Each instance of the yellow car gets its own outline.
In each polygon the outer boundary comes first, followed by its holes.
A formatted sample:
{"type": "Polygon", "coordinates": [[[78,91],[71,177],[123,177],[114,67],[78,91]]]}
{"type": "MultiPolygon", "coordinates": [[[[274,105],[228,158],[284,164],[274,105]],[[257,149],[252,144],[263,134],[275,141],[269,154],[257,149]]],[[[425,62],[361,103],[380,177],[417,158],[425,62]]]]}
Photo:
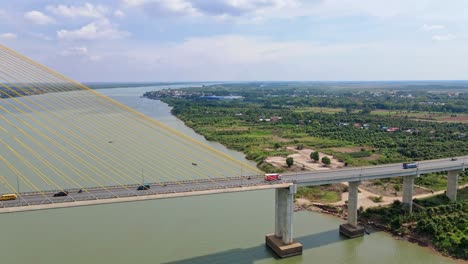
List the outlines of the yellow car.
{"type": "Polygon", "coordinates": [[[17,195],[15,194],[5,194],[0,196],[0,201],[15,200],[17,199],[17,195]]]}

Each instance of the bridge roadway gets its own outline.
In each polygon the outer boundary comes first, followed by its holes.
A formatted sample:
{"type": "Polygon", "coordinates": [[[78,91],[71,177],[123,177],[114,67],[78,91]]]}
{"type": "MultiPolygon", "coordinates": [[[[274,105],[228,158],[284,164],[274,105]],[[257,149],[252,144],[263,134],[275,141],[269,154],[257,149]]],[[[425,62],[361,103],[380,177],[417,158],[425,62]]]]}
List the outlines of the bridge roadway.
{"type": "Polygon", "coordinates": [[[434,172],[457,170],[464,170],[468,163],[468,156],[456,157],[456,161],[450,158],[418,162],[418,168],[412,169],[403,169],[401,163],[375,166],[349,168],[343,169],[305,172],[290,174],[283,174],[280,181],[269,182],[265,181],[263,176],[218,178],[174,182],[152,183],[150,189],[137,191],[138,184],[119,186],[89,188],[78,194],[78,189],[69,189],[69,196],[59,197],[53,197],[54,191],[22,193],[17,200],[5,201],[0,202],[0,213],[36,210],[100,204],[181,197],[233,192],[249,191],[267,189],[286,188],[294,183],[300,186],[308,186],[344,182],[349,182],[424,174],[434,172]]]}

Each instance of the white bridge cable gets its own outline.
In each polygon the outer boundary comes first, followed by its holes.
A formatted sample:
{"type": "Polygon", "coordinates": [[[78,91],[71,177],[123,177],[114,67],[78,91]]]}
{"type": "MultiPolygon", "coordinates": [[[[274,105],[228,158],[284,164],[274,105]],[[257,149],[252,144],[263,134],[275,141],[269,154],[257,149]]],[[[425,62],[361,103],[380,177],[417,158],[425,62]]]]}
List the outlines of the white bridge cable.
{"type": "Polygon", "coordinates": [[[10,53],[51,74],[61,79],[69,82],[83,89],[88,91],[104,100],[109,102],[114,105],[136,115],[140,117],[146,121],[154,125],[155,124],[159,127],[164,128],[177,135],[181,137],[185,140],[193,143],[198,147],[200,147],[204,149],[208,149],[216,153],[225,159],[229,160],[232,162],[240,164],[260,174],[260,171],[254,167],[231,157],[222,152],[205,145],[200,142],[193,139],[177,131],[172,129],[161,123],[144,115],[137,111],[125,105],[107,97],[65,76],[53,71],[46,67],[33,61],[26,57],[4,46],[0,46],[0,50],[1,49],[5,50],[10,53]]]}
{"type": "MultiPolygon", "coordinates": [[[[184,153],[186,152],[181,152],[184,153]]],[[[223,167],[225,167],[224,165],[223,167]]],[[[232,172],[231,171],[231,173],[232,173],[232,172]]]]}
{"type": "MultiPolygon", "coordinates": [[[[78,116],[76,117],[68,117],[64,119],[65,121],[68,120],[73,120],[75,121],[78,116]]],[[[74,125],[73,123],[69,124],[71,123],[67,123],[70,125],[74,125]]],[[[23,85],[27,87],[28,86],[27,84],[23,85]]],[[[61,101],[58,101],[59,103],[64,100],[59,100],[61,101]]],[[[80,129],[80,127],[75,127],[78,129],[80,129]]],[[[16,82],[19,80],[15,80],[16,82]]],[[[62,97],[61,99],[63,99],[62,97]]],[[[85,130],[84,132],[86,132],[85,130]]]]}
{"type": "MultiPolygon", "coordinates": [[[[43,127],[55,136],[62,139],[76,148],[80,150],[83,150],[79,145],[69,140],[65,137],[64,137],[54,129],[48,124],[42,123],[40,120],[33,116],[29,113],[27,113],[27,111],[31,111],[32,113],[36,113],[41,117],[45,119],[48,119],[44,114],[34,110],[34,109],[30,107],[16,97],[11,97],[12,100],[25,108],[27,110],[24,110],[13,104],[11,104],[9,100],[5,100],[8,104],[14,108],[14,109],[23,114],[23,116],[27,116],[30,120],[43,127]]],[[[0,84],[6,88],[11,91],[15,91],[10,88],[2,84],[0,84]]],[[[84,153],[88,154],[92,153],[86,152],[84,153]]],[[[49,121],[51,121],[50,118],[49,121]]]]}
{"type": "MultiPolygon", "coordinates": [[[[62,152],[72,156],[76,156],[76,154],[74,154],[61,144],[59,144],[54,140],[39,130],[22,119],[17,117],[17,115],[12,115],[12,113],[7,109],[0,105],[0,109],[14,117],[16,120],[20,121],[22,125],[23,125],[32,131],[36,134],[41,136],[43,138],[49,143],[51,143],[56,147],[62,151],[62,152]]],[[[26,132],[17,125],[12,124],[10,120],[3,118],[3,115],[1,115],[2,119],[11,125],[17,130],[24,135],[25,135],[29,138],[31,138],[26,132]]],[[[107,190],[107,188],[103,185],[96,181],[93,181],[96,183],[105,190],[107,190]]],[[[84,167],[89,169],[89,165],[87,164],[82,163],[84,167]]]]}
{"type": "MultiPolygon", "coordinates": [[[[27,126],[31,128],[28,124],[29,123],[27,123],[23,121],[22,120],[23,123],[27,125],[27,126]]],[[[21,111],[21,110],[17,108],[19,107],[14,106],[13,107],[17,109],[15,110],[21,111]]],[[[51,141],[52,143],[56,143],[55,142],[54,140],[48,140],[51,141]]],[[[14,100],[17,100],[15,97],[14,100]]],[[[50,129],[48,128],[45,129],[49,129],[50,132],[50,129]]],[[[32,128],[33,130],[35,129],[33,128],[32,128]]],[[[3,109],[5,110],[4,107],[3,109]]],[[[7,109],[6,111],[8,111],[7,109]]],[[[35,121],[34,119],[33,121],[35,121]]],[[[20,120],[21,122],[21,119],[20,120]]]]}
{"type": "MultiPolygon", "coordinates": [[[[71,177],[67,174],[63,172],[58,168],[33,150],[33,149],[23,142],[9,131],[4,129],[3,127],[0,127],[1,130],[5,132],[13,139],[35,156],[34,157],[53,170],[53,172],[61,178],[66,182],[79,187],[82,190],[87,193],[89,193],[86,187],[83,186],[77,182],[71,177]]],[[[33,142],[40,146],[42,150],[46,151],[50,156],[54,156],[54,158],[62,158],[53,151],[52,151],[36,140],[31,137],[29,139],[33,142]]],[[[56,185],[59,190],[65,191],[61,187],[56,185]]],[[[66,163],[68,162],[64,158],[61,162],[66,163]]],[[[93,194],[92,196],[97,199],[93,194]]],[[[65,166],[69,166],[68,164],[65,166]]]]}
{"type": "MultiPolygon", "coordinates": [[[[79,153],[91,156],[103,168],[115,176],[106,179],[117,182],[120,187],[126,184],[123,179],[129,179],[134,182],[138,182],[135,176],[130,174],[137,172],[141,169],[149,170],[150,174],[145,176],[161,186],[162,178],[177,182],[179,181],[167,175],[182,174],[192,180],[203,179],[210,179],[212,175],[219,175],[221,170],[222,178],[239,175],[239,169],[243,171],[242,175],[259,175],[258,170],[225,156],[221,154],[221,162],[218,151],[213,151],[208,147],[203,147],[200,143],[173,132],[144,116],[138,115],[110,99],[106,98],[89,89],[84,89],[81,84],[71,83],[58,78],[56,74],[45,73],[43,69],[34,64],[20,63],[24,58],[18,56],[12,57],[11,53],[5,52],[5,48],[0,46],[1,50],[0,56],[3,67],[7,62],[9,67],[5,69],[0,74],[6,82],[0,88],[1,93],[11,98],[2,101],[14,101],[5,104],[28,118],[19,118],[17,114],[9,112],[23,125],[37,134],[73,159],[101,178],[105,178],[105,172],[90,164],[79,155],[67,150],[70,146],[79,153]],[[92,145],[88,138],[99,139],[98,135],[105,135],[109,130],[114,130],[112,134],[122,144],[118,148],[111,144],[112,151],[101,150],[98,146],[92,145]],[[105,114],[109,117],[94,123],[88,121],[77,111],[69,111],[77,109],[90,109],[105,114]],[[144,159],[135,158],[129,163],[124,162],[145,150],[152,141],[158,141],[158,151],[152,151],[150,158],[153,162],[148,162],[144,159]],[[207,165],[204,172],[198,170],[194,167],[185,174],[187,167],[199,165],[186,162],[192,160],[200,162],[200,166],[207,165]],[[227,169],[226,163],[236,163],[241,166],[234,169],[227,169]],[[163,154],[175,149],[176,156],[164,157],[163,154]],[[44,97],[36,96],[29,98],[25,95],[39,94],[50,93],[44,97]],[[28,124],[28,120],[40,126],[41,131],[28,124]],[[167,170],[168,165],[174,165],[171,171],[167,170]],[[116,129],[117,125],[123,126],[124,130],[116,129]],[[84,96],[75,94],[84,92],[88,93],[84,96]],[[44,133],[53,135],[53,139],[44,133]],[[165,162],[167,166],[158,166],[165,162]],[[10,55],[5,58],[4,54],[10,55]],[[121,157],[125,158],[118,162],[121,157]],[[116,181],[115,177],[121,178],[116,181]],[[56,112],[63,114],[59,116],[56,112]],[[75,143],[77,139],[80,144],[75,143]]],[[[84,187],[50,162],[41,157],[18,138],[13,138],[16,142],[66,183],[84,187]]],[[[46,152],[64,165],[84,180],[81,171],[59,155],[53,155],[53,148],[46,148],[44,144],[36,140],[23,130],[21,133],[46,152]]],[[[61,189],[46,175],[36,169],[32,169],[43,182],[61,189]]],[[[86,181],[92,177],[88,171],[86,181]]],[[[32,168],[32,163],[26,163],[28,167],[32,168]]],[[[103,188],[101,183],[93,182],[103,188]]],[[[2,107],[5,112],[9,111],[2,107]]]]}

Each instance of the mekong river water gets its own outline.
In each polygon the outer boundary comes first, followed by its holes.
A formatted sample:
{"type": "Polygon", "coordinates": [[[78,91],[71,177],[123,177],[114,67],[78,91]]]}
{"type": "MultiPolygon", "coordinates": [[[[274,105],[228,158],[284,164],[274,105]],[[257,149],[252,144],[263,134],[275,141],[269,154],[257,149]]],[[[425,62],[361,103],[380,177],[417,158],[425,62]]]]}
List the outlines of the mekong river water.
{"type": "MultiPolygon", "coordinates": [[[[285,259],[278,259],[264,246],[264,236],[274,231],[274,191],[261,191],[161,200],[40,211],[0,215],[0,256],[2,264],[40,264],[63,263],[72,264],[95,263],[123,264],[132,263],[172,263],[176,264],[191,263],[337,263],[419,263],[423,264],[436,263],[456,263],[452,260],[436,254],[427,249],[405,241],[400,241],[381,231],[355,239],[343,239],[338,232],[338,227],[343,221],[334,217],[317,213],[302,211],[294,214],[294,235],[304,246],[303,255],[285,259]]],[[[207,141],[172,115],[168,106],[160,101],[139,98],[146,91],[164,88],[163,86],[151,87],[103,89],[98,91],[142,112],[177,130],[227,153],[236,158],[245,161],[244,154],[229,150],[220,144],[207,141]]]]}

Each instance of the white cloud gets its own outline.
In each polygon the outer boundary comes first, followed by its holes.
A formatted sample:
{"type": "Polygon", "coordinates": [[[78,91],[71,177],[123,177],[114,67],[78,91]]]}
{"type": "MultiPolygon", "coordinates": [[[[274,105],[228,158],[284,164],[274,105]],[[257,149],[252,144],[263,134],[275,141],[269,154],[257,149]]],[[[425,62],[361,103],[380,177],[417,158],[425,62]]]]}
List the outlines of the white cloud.
{"type": "MultiPolygon", "coordinates": [[[[141,45],[134,49],[128,49],[126,45],[118,43],[110,49],[102,49],[99,53],[104,55],[100,65],[108,65],[108,73],[112,72],[115,74],[106,76],[102,75],[101,78],[131,78],[135,80],[279,80],[302,80],[351,78],[351,72],[356,72],[351,61],[356,60],[370,49],[369,45],[360,43],[354,44],[334,44],[306,41],[274,40],[270,38],[238,35],[220,35],[218,36],[189,38],[180,43],[172,43],[141,45]],[[340,72],[340,76],[334,76],[335,72],[340,72]],[[115,72],[120,72],[122,76],[116,75],[115,72]]],[[[379,50],[378,54],[383,52],[379,50]]],[[[368,71],[360,69],[364,72],[368,71]]]]}
{"type": "Polygon", "coordinates": [[[116,10],[115,12],[114,10],[114,16],[118,18],[122,18],[125,17],[125,13],[124,12],[120,10],[116,10]]]}
{"type": "Polygon", "coordinates": [[[119,30],[116,25],[112,23],[106,19],[101,19],[91,23],[84,26],[79,29],[75,30],[61,30],[57,31],[57,37],[61,40],[84,40],[107,39],[113,39],[122,38],[128,36],[129,32],[119,30]]]}
{"type": "Polygon", "coordinates": [[[79,46],[81,47],[70,47],[60,52],[60,55],[65,56],[81,55],[85,55],[89,52],[88,51],[87,47],[83,46],[79,46]]]}
{"type": "Polygon", "coordinates": [[[35,11],[31,11],[24,14],[24,17],[28,20],[36,24],[43,25],[45,25],[50,24],[55,22],[54,19],[46,15],[41,12],[37,11],[33,10],[35,11]]]}
{"type": "Polygon", "coordinates": [[[200,14],[190,1],[186,0],[123,0],[124,4],[130,7],[141,7],[150,14],[155,16],[178,15],[189,15],[191,16],[200,14]]]}
{"type": "Polygon", "coordinates": [[[447,34],[443,35],[436,35],[432,36],[432,39],[436,41],[447,41],[452,40],[456,38],[456,36],[452,34],[447,34]]]}
{"type": "Polygon", "coordinates": [[[141,8],[151,15],[156,16],[174,15],[193,16],[197,16],[201,15],[219,18],[234,17],[238,17],[250,14],[254,14],[259,15],[266,14],[272,11],[276,11],[298,7],[300,0],[219,0],[215,1],[209,0],[123,0],[124,4],[129,7],[137,7],[141,8]]]}
{"type": "Polygon", "coordinates": [[[87,46],[87,55],[60,56],[55,45],[44,45],[40,57],[42,61],[48,61],[50,65],[77,79],[84,81],[158,81],[257,80],[358,80],[461,79],[466,75],[467,62],[458,58],[468,56],[465,39],[457,35],[458,41],[439,42],[430,44],[419,41],[414,42],[398,39],[390,41],[360,42],[315,42],[308,40],[279,40],[275,37],[257,37],[241,35],[221,35],[209,37],[193,37],[180,42],[138,42],[131,39],[109,43],[93,42],[71,45],[77,47],[87,46]],[[425,71],[416,71],[422,67],[425,71]],[[402,57],[407,63],[402,64],[402,57]],[[93,59],[98,62],[90,63],[93,59]],[[78,66],[81,70],[75,71],[78,66]],[[441,49],[441,43],[445,48],[441,49]]]}
{"type": "Polygon", "coordinates": [[[194,7],[202,13],[208,15],[212,15],[217,16],[221,15],[234,16],[240,16],[253,13],[261,14],[262,13],[266,13],[273,10],[277,10],[287,8],[293,8],[298,7],[299,3],[297,0],[223,0],[219,1],[201,0],[192,0],[191,2],[194,7]]]}
{"type": "Polygon", "coordinates": [[[124,4],[128,5],[129,6],[139,6],[144,4],[149,1],[145,0],[123,0],[124,4]]]}
{"type": "Polygon", "coordinates": [[[101,58],[101,56],[91,54],[86,46],[75,46],[73,47],[69,47],[59,52],[60,55],[66,57],[73,57],[84,58],[93,61],[99,61],[101,58]]]}
{"type": "Polygon", "coordinates": [[[202,15],[210,17],[231,17],[244,18],[249,15],[248,19],[268,18],[275,17],[288,18],[304,16],[319,16],[323,17],[338,16],[348,16],[363,15],[379,17],[393,17],[404,14],[422,13],[426,10],[428,5],[422,0],[416,0],[409,2],[405,0],[395,0],[391,1],[383,0],[122,0],[124,4],[129,7],[138,7],[143,9],[148,13],[155,16],[172,14],[183,15],[202,15]]]}
{"type": "Polygon", "coordinates": [[[430,25],[424,24],[421,28],[422,30],[427,32],[431,31],[440,30],[445,28],[445,26],[441,25],[430,25]]]}
{"type": "Polygon", "coordinates": [[[84,17],[99,18],[104,17],[107,12],[108,12],[108,8],[102,5],[94,5],[90,3],[86,3],[82,6],[75,6],[71,5],[69,6],[65,5],[49,6],[48,5],[46,9],[54,14],[66,17],[84,17]]]}
{"type": "Polygon", "coordinates": [[[156,61],[163,62],[164,65],[173,66],[179,65],[181,60],[185,66],[194,68],[203,67],[207,65],[217,65],[220,67],[230,67],[234,65],[253,65],[263,63],[281,64],[282,62],[306,59],[312,56],[325,56],[328,54],[342,54],[349,53],[355,50],[363,47],[363,45],[323,45],[319,43],[313,43],[305,41],[275,41],[265,38],[248,37],[237,35],[224,35],[210,37],[190,38],[179,44],[168,46],[153,46],[148,50],[140,50],[130,51],[127,53],[130,59],[141,63],[150,65],[156,61]]]}
{"type": "Polygon", "coordinates": [[[4,34],[0,34],[0,39],[9,40],[13,40],[17,38],[17,35],[13,33],[2,33],[4,34]]]}
{"type": "Polygon", "coordinates": [[[199,16],[234,19],[238,22],[244,22],[266,20],[273,18],[316,17],[333,17],[364,16],[385,19],[390,19],[398,17],[407,17],[413,19],[444,21],[448,20],[455,21],[466,20],[465,8],[466,10],[466,0],[452,0],[449,5],[437,0],[394,0],[390,1],[386,0],[121,0],[125,7],[139,8],[154,17],[169,16],[199,16]]]}

